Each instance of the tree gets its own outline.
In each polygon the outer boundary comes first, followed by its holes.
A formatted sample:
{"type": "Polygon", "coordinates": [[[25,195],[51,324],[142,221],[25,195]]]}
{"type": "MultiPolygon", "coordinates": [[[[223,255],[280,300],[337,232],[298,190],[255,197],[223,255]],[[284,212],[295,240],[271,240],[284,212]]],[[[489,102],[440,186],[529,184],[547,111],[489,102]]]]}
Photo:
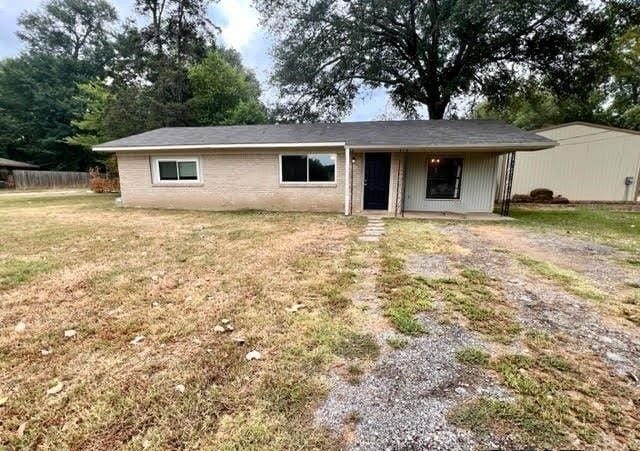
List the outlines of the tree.
{"type": "Polygon", "coordinates": [[[3,125],[1,133],[2,153],[19,160],[31,161],[48,168],[76,170],[92,159],[91,155],[75,146],[71,152],[64,140],[74,132],[70,122],[82,112],[74,98],[77,91],[76,83],[85,81],[87,70],[84,62],[54,56],[36,55],[24,55],[17,58],[3,60],[0,64],[0,121],[3,125]]]}
{"type": "Polygon", "coordinates": [[[611,106],[608,111],[612,122],[623,127],[640,130],[640,26],[631,28],[617,39],[612,78],[607,86],[609,92],[612,96],[611,106]]]}
{"type": "Polygon", "coordinates": [[[202,62],[193,66],[189,71],[189,80],[192,96],[189,102],[194,122],[199,125],[232,124],[245,124],[264,123],[267,119],[266,110],[259,100],[260,94],[260,88],[255,76],[241,65],[238,53],[227,51],[214,51],[202,62]]]}
{"type": "Polygon", "coordinates": [[[557,54],[561,52],[585,7],[576,0],[355,0],[348,2],[337,0],[256,0],[257,7],[278,38],[275,53],[275,81],[292,107],[307,113],[326,111],[325,117],[338,118],[349,110],[356,95],[363,88],[387,87],[394,103],[408,115],[415,115],[418,105],[426,105],[431,119],[443,118],[452,99],[474,90],[482,92],[491,81],[526,68],[541,54],[557,54]]]}
{"type": "Polygon", "coordinates": [[[141,15],[140,20],[126,24],[122,33],[117,37],[116,57],[110,68],[110,74],[114,80],[113,89],[120,92],[144,92],[149,98],[143,113],[150,114],[145,118],[150,126],[187,126],[191,121],[187,102],[190,97],[188,77],[188,67],[202,60],[213,45],[212,25],[206,14],[207,0],[136,0],[135,9],[141,15]]]}
{"type": "Polygon", "coordinates": [[[74,60],[85,59],[95,59],[99,54],[101,62],[106,59],[109,46],[109,25],[117,19],[116,10],[105,0],[52,0],[43,5],[42,11],[22,13],[17,22],[21,28],[17,33],[18,37],[26,43],[30,52],[36,53],[63,56],[74,60]]]}
{"type": "Polygon", "coordinates": [[[566,49],[562,55],[542,55],[533,65],[536,70],[528,75],[506,79],[486,90],[486,98],[472,111],[475,117],[496,117],[525,128],[536,128],[541,126],[579,120],[619,126],[629,128],[640,128],[639,114],[640,96],[640,29],[637,24],[640,20],[640,9],[629,8],[628,2],[609,1],[597,8],[591,10],[580,19],[580,38],[564,45],[566,49]]]}

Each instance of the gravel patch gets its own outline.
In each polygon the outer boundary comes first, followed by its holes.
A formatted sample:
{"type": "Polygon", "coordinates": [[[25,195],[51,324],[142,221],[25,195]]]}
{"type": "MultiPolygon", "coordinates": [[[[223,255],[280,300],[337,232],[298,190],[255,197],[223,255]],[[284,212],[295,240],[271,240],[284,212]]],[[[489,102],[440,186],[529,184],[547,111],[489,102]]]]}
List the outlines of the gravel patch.
{"type": "Polygon", "coordinates": [[[452,271],[448,257],[444,255],[436,254],[411,254],[406,260],[406,268],[408,273],[416,276],[420,276],[430,278],[444,278],[452,276],[452,271]]]}
{"type": "Polygon", "coordinates": [[[332,380],[332,389],[325,403],[316,413],[316,423],[339,433],[350,418],[357,418],[354,439],[348,448],[356,450],[463,450],[479,447],[497,447],[506,444],[488,436],[482,445],[467,431],[456,428],[447,421],[446,416],[449,410],[465,401],[481,395],[509,399],[509,395],[500,388],[492,378],[477,368],[459,363],[456,357],[456,351],[469,346],[484,347],[483,343],[467,331],[457,326],[439,324],[428,316],[422,316],[427,335],[410,339],[406,348],[383,354],[374,367],[356,386],[348,383],[336,376],[332,380]]]}
{"type": "MultiPolygon", "coordinates": [[[[630,253],[616,249],[610,246],[596,243],[570,236],[553,233],[541,233],[537,232],[484,226],[479,226],[471,229],[471,233],[474,234],[488,245],[499,246],[518,252],[525,252],[536,258],[543,259],[572,269],[579,272],[591,281],[597,287],[606,292],[614,293],[620,289],[625,289],[629,281],[640,280],[640,271],[618,262],[634,257],[630,253]]],[[[464,232],[470,234],[469,229],[464,232]]]]}
{"type": "MultiPolygon", "coordinates": [[[[518,320],[526,327],[563,335],[569,338],[568,344],[578,349],[589,348],[601,356],[613,369],[616,375],[628,377],[633,381],[640,377],[640,328],[626,327],[600,314],[590,302],[566,292],[550,283],[532,276],[515,262],[513,256],[492,250],[492,241],[473,235],[466,227],[459,225],[448,225],[440,228],[440,232],[458,237],[458,243],[472,251],[467,255],[455,257],[460,264],[471,266],[482,270],[490,277],[500,281],[505,297],[517,310],[518,320]]],[[[618,280],[622,283],[624,275],[618,274],[618,280]]],[[[600,263],[593,261],[591,265],[596,266],[600,263]]]]}

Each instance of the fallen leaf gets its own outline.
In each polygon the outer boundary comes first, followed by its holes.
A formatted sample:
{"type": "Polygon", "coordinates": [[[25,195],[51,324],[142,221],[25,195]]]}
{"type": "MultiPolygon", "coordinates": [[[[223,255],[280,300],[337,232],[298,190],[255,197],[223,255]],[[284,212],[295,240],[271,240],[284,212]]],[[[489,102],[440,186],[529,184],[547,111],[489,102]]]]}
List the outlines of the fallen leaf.
{"type": "Polygon", "coordinates": [[[76,331],[73,329],[69,329],[64,331],[64,337],[67,338],[71,338],[75,336],[76,336],[76,331]]]}
{"type": "Polygon", "coordinates": [[[42,349],[41,351],[41,355],[46,356],[50,354],[51,354],[52,351],[49,349],[42,349]]]}
{"type": "Polygon", "coordinates": [[[175,390],[180,393],[184,393],[185,391],[185,386],[183,384],[179,384],[175,386],[175,390]]]}
{"type": "Polygon", "coordinates": [[[17,437],[21,438],[22,437],[23,437],[27,424],[27,422],[22,422],[24,423],[21,423],[16,432],[17,437]]]}
{"type": "Polygon", "coordinates": [[[15,327],[15,332],[21,333],[25,331],[26,327],[26,323],[22,321],[21,321],[17,323],[15,327]]]}
{"type": "Polygon", "coordinates": [[[144,440],[142,443],[142,448],[144,449],[148,449],[151,445],[150,441],[148,440],[144,440]]]}
{"type": "Polygon", "coordinates": [[[217,333],[223,333],[225,332],[225,328],[223,326],[217,325],[216,325],[213,330],[217,333]]]}
{"type": "Polygon", "coordinates": [[[6,396],[4,397],[0,397],[0,406],[2,406],[8,401],[8,397],[6,396]]]}
{"type": "Polygon", "coordinates": [[[145,338],[144,336],[140,335],[138,336],[137,336],[132,340],[131,340],[130,344],[137,345],[141,343],[145,338]]]}
{"type": "Polygon", "coordinates": [[[58,382],[56,385],[48,389],[47,392],[48,395],[54,395],[60,393],[63,389],[64,385],[62,382],[58,382]]]}
{"type": "Polygon", "coordinates": [[[226,318],[224,319],[222,319],[221,322],[224,326],[225,325],[230,323],[230,320],[226,318]]]}
{"type": "Polygon", "coordinates": [[[227,324],[225,327],[226,331],[234,331],[234,327],[230,324],[227,324]]]}
{"type": "Polygon", "coordinates": [[[252,352],[247,353],[245,357],[247,361],[258,360],[259,360],[262,358],[261,353],[256,350],[250,351],[252,352]]]}

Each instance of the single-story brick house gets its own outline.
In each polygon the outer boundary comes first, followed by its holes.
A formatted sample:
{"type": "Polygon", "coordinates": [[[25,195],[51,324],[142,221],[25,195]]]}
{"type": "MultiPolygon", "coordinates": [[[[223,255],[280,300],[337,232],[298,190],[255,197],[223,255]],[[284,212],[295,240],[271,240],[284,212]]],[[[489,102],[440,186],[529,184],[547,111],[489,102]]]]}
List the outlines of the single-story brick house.
{"type": "Polygon", "coordinates": [[[474,120],[442,121],[390,121],[323,124],[292,124],[162,128],[95,146],[94,151],[117,153],[123,206],[223,210],[252,209],[357,213],[375,209],[395,215],[405,212],[489,213],[493,210],[499,155],[516,151],[531,151],[553,147],[554,141],[497,121],[474,120]]]}

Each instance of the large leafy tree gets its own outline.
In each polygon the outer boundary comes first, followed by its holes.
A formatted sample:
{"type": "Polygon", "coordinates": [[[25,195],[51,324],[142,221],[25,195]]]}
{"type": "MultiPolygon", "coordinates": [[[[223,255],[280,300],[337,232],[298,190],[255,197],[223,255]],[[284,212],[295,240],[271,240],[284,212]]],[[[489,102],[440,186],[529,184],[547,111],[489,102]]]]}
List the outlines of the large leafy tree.
{"type": "Polygon", "coordinates": [[[46,168],[73,170],[84,167],[93,157],[88,153],[75,146],[72,152],[63,140],[73,132],[71,122],[80,112],[74,98],[77,91],[76,84],[85,80],[87,69],[82,62],[75,62],[69,59],[42,55],[24,55],[17,58],[4,60],[0,64],[0,123],[4,124],[0,131],[2,148],[0,151],[11,158],[35,162],[46,168]]]}
{"type": "Polygon", "coordinates": [[[587,12],[580,20],[581,35],[565,45],[566,49],[564,54],[543,56],[534,63],[535,70],[523,76],[503,80],[487,91],[485,99],[474,108],[473,115],[477,117],[497,117],[525,128],[535,128],[546,125],[578,120],[595,122],[631,128],[640,128],[640,13],[640,8],[630,6],[629,2],[609,1],[587,12]]]}
{"type": "Polygon", "coordinates": [[[612,100],[609,110],[611,121],[617,125],[633,129],[640,130],[640,25],[631,28],[620,37],[616,42],[615,62],[611,82],[606,86],[612,96],[612,100]]]}
{"type": "Polygon", "coordinates": [[[241,65],[237,53],[230,51],[213,52],[203,61],[193,66],[189,71],[189,79],[192,97],[189,103],[194,122],[200,125],[231,124],[245,124],[264,123],[267,119],[266,110],[260,101],[260,88],[255,76],[241,65]]]}
{"type": "MultiPolygon", "coordinates": [[[[202,61],[191,66],[187,78],[190,96],[184,107],[190,112],[185,125],[221,125],[265,123],[268,119],[267,110],[260,100],[260,89],[259,84],[253,73],[242,66],[238,53],[232,50],[218,49],[213,51],[202,61]]],[[[123,86],[108,86],[103,82],[94,81],[80,85],[81,94],[77,99],[84,105],[85,113],[83,119],[73,122],[79,132],[69,141],[89,146],[94,144],[140,132],[163,125],[157,118],[157,104],[152,98],[154,87],[134,84],[123,86]]]]}
{"type": "Polygon", "coordinates": [[[115,81],[114,89],[121,92],[144,91],[149,98],[149,107],[142,111],[150,113],[147,119],[150,126],[164,126],[187,125],[191,119],[187,104],[189,98],[188,67],[202,60],[213,45],[213,26],[207,17],[206,10],[209,0],[136,0],[135,9],[139,16],[138,22],[127,24],[117,43],[117,57],[111,68],[111,74],[115,81]]]}
{"type": "Polygon", "coordinates": [[[21,160],[32,161],[46,168],[75,170],[85,168],[94,161],[95,156],[82,147],[65,141],[73,132],[72,120],[82,114],[81,106],[76,100],[78,84],[104,74],[104,64],[110,54],[109,40],[111,27],[116,18],[115,11],[105,0],[49,0],[38,12],[23,13],[18,22],[20,26],[18,35],[25,43],[25,51],[20,57],[3,60],[0,64],[0,122],[3,126],[0,130],[0,153],[21,160]]]}
{"type": "Polygon", "coordinates": [[[542,56],[556,55],[562,52],[586,7],[574,0],[401,0],[256,0],[256,4],[278,39],[275,51],[275,80],[293,112],[337,118],[349,110],[356,95],[363,88],[386,88],[395,104],[409,115],[415,115],[418,106],[425,105],[431,119],[443,119],[452,100],[469,92],[490,89],[496,79],[503,79],[530,67],[531,63],[542,56]]]}
{"type": "Polygon", "coordinates": [[[114,7],[105,0],[52,0],[44,4],[40,11],[23,13],[18,20],[20,29],[17,33],[18,37],[23,40],[28,47],[30,52],[64,56],[74,60],[99,58],[103,59],[108,56],[110,46],[109,41],[110,25],[118,18],[114,7]]]}

